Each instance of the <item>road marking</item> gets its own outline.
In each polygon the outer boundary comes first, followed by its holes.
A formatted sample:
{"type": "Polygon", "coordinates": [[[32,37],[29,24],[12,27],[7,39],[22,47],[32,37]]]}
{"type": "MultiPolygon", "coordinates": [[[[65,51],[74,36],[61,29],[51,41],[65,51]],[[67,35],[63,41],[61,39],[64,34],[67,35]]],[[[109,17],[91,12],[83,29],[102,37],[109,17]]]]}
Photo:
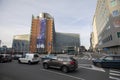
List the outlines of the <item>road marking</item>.
{"type": "Polygon", "coordinates": [[[112,73],[109,74],[111,75],[120,76],[120,74],[112,73]]]}
{"type": "Polygon", "coordinates": [[[77,64],[80,66],[91,66],[91,64],[77,64]]]}
{"type": "Polygon", "coordinates": [[[94,65],[91,65],[91,68],[83,66],[79,66],[79,68],[85,68],[86,69],[98,71],[104,72],[106,71],[102,68],[95,67],[94,65]]]}
{"type": "Polygon", "coordinates": [[[115,70],[110,70],[110,72],[112,72],[120,74],[120,72],[115,70]]]}
{"type": "Polygon", "coordinates": [[[115,70],[110,70],[109,77],[110,78],[116,80],[120,80],[120,78],[117,77],[120,77],[120,72],[115,70]]]}
{"type": "Polygon", "coordinates": [[[99,71],[105,72],[106,71],[102,68],[97,67],[93,65],[92,64],[92,68],[99,71]]]}
{"type": "Polygon", "coordinates": [[[79,58],[82,59],[88,59],[88,56],[83,56],[85,57],[79,58]]]}
{"type": "Polygon", "coordinates": [[[109,78],[116,80],[120,80],[120,78],[116,78],[116,77],[109,76],[109,78]]]}
{"type": "Polygon", "coordinates": [[[83,58],[79,58],[77,59],[84,60],[94,60],[94,58],[82,57],[83,58]]]}
{"type": "Polygon", "coordinates": [[[92,55],[90,54],[88,54],[90,58],[91,59],[92,59],[92,55]]]}
{"type": "Polygon", "coordinates": [[[60,75],[69,77],[80,80],[85,80],[85,79],[78,77],[73,76],[61,73],[49,70],[43,69],[39,69],[41,70],[53,73],[60,75]]]}

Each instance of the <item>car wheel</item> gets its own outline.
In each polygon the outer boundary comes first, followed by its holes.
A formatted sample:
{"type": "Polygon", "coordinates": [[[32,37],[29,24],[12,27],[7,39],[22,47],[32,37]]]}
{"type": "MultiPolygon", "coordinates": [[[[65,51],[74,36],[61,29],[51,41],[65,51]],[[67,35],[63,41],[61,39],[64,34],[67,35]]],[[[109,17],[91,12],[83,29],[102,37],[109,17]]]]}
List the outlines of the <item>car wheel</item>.
{"type": "Polygon", "coordinates": [[[31,64],[31,61],[28,61],[28,64],[31,64]]]}
{"type": "Polygon", "coordinates": [[[18,63],[21,63],[20,59],[19,61],[18,59],[18,63]]]}
{"type": "Polygon", "coordinates": [[[12,62],[12,60],[9,61],[12,62]]]}
{"type": "Polygon", "coordinates": [[[39,62],[40,61],[36,62],[38,65],[39,62]]]}
{"type": "Polygon", "coordinates": [[[62,72],[67,73],[68,71],[68,67],[67,66],[63,66],[62,68],[62,72]]]}
{"type": "Polygon", "coordinates": [[[49,67],[47,63],[45,63],[44,65],[43,63],[43,68],[46,69],[50,68],[49,67]]]}
{"type": "Polygon", "coordinates": [[[99,63],[95,64],[99,67],[101,67],[101,64],[99,63]]]}
{"type": "Polygon", "coordinates": [[[0,62],[1,63],[3,63],[2,59],[0,62]]]}

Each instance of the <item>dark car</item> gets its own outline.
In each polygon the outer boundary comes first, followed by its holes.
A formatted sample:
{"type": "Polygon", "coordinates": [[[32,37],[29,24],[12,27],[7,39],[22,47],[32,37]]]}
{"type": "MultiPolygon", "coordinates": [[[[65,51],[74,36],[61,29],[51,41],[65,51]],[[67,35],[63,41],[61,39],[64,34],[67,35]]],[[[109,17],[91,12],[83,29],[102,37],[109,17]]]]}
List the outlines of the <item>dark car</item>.
{"type": "Polygon", "coordinates": [[[22,54],[15,54],[13,57],[14,60],[17,60],[22,57],[22,54]]]}
{"type": "Polygon", "coordinates": [[[93,60],[93,64],[96,66],[106,68],[115,68],[120,69],[120,55],[107,55],[109,56],[105,56],[99,59],[97,59],[93,60]]]}
{"type": "Polygon", "coordinates": [[[6,62],[11,62],[12,60],[12,56],[9,54],[0,54],[0,61],[1,63],[6,62]]]}
{"type": "Polygon", "coordinates": [[[56,57],[56,59],[52,59],[44,60],[43,63],[43,68],[47,69],[50,68],[50,67],[59,69],[66,73],[69,71],[73,71],[77,69],[78,68],[78,64],[77,60],[72,57],[67,57],[69,56],[64,57],[66,56],[62,57],[64,56],[58,56],[60,57],[56,57]]]}

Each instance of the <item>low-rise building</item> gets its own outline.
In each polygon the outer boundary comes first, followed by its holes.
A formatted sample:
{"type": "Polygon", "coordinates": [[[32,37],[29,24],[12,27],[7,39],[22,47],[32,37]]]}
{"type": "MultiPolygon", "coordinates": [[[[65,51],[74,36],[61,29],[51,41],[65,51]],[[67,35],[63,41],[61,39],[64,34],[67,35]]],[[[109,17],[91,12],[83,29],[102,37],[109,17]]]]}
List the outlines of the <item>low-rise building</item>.
{"type": "Polygon", "coordinates": [[[13,39],[13,42],[12,47],[14,52],[16,53],[20,53],[29,52],[29,47],[30,35],[29,34],[26,34],[22,35],[15,35],[13,39]]]}

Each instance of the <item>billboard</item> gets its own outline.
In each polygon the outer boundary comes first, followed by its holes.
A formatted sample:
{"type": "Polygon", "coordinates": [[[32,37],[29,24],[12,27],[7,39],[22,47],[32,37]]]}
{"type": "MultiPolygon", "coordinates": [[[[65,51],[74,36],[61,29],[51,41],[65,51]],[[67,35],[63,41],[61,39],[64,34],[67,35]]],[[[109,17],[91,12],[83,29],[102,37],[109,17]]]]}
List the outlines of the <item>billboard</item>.
{"type": "Polygon", "coordinates": [[[45,38],[46,34],[45,36],[46,30],[46,19],[42,19],[40,22],[40,32],[37,38],[37,48],[44,48],[45,46],[45,38]]]}

